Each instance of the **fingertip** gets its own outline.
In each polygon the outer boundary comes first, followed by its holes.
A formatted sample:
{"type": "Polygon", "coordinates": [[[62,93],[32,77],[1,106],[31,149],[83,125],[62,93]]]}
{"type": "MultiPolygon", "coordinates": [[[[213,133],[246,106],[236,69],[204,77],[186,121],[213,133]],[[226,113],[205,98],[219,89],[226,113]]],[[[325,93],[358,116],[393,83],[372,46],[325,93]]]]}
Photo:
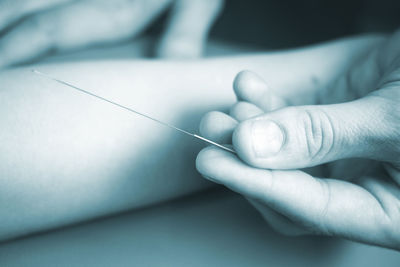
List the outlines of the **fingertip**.
{"type": "Polygon", "coordinates": [[[285,148],[286,146],[287,135],[283,126],[279,123],[277,123],[278,119],[272,119],[270,115],[263,115],[241,122],[235,129],[232,136],[232,141],[234,149],[240,158],[248,164],[254,167],[261,168],[276,169],[284,167],[287,165],[288,158],[291,156],[285,148]]]}
{"type": "Polygon", "coordinates": [[[215,147],[209,147],[202,150],[198,155],[196,161],[196,168],[204,177],[219,184],[222,184],[234,191],[244,195],[258,197],[267,192],[271,179],[271,172],[252,167],[246,164],[235,155],[215,147]]]}
{"type": "Polygon", "coordinates": [[[210,147],[206,147],[199,152],[196,158],[196,168],[201,174],[206,176],[208,172],[209,168],[209,161],[210,151],[209,153],[210,147]]]}
{"type": "Polygon", "coordinates": [[[215,177],[217,176],[218,168],[223,167],[220,161],[227,157],[233,157],[232,153],[227,152],[215,147],[211,146],[210,146],[201,150],[197,156],[196,161],[196,168],[203,176],[208,177],[215,177]]]}
{"type": "Polygon", "coordinates": [[[228,115],[224,113],[216,111],[211,111],[213,112],[209,112],[202,117],[199,128],[200,134],[204,137],[220,143],[231,143],[231,139],[233,130],[237,125],[237,121],[228,115]]]}
{"type": "Polygon", "coordinates": [[[243,100],[245,95],[246,89],[254,74],[254,73],[249,70],[245,70],[241,71],[235,76],[233,84],[233,88],[235,93],[238,98],[238,99],[243,100]]]}
{"type": "Polygon", "coordinates": [[[217,113],[218,112],[212,111],[211,112],[207,112],[206,114],[202,116],[199,127],[199,131],[201,135],[207,138],[209,138],[209,134],[212,124],[213,119],[214,121],[214,117],[218,116],[217,113]]]}
{"type": "Polygon", "coordinates": [[[253,72],[248,70],[240,71],[235,78],[234,83],[234,89],[235,93],[240,100],[249,101],[247,102],[257,103],[257,99],[263,95],[268,88],[264,80],[260,76],[253,72]]]}
{"type": "Polygon", "coordinates": [[[251,120],[247,120],[240,123],[235,129],[233,133],[232,140],[233,145],[235,150],[240,158],[247,163],[253,166],[257,166],[257,162],[254,158],[254,155],[252,145],[252,139],[251,141],[252,136],[251,132],[252,122],[251,120]]]}

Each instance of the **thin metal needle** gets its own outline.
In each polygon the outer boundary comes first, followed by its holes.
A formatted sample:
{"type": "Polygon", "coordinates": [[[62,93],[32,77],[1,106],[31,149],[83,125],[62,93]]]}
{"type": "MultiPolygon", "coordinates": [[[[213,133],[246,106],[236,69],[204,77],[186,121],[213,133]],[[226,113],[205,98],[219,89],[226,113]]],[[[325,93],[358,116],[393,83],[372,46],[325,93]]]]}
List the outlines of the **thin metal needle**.
{"type": "Polygon", "coordinates": [[[138,115],[142,116],[158,123],[175,130],[201,140],[208,143],[230,152],[236,154],[236,152],[232,149],[228,147],[222,145],[203,137],[189,132],[167,123],[159,120],[150,116],[127,107],[120,104],[112,101],[80,88],[69,83],[50,76],[44,73],[37,70],[32,70],[33,73],[40,75],[72,88],[78,91],[86,94],[96,98],[100,100],[104,101],[138,115]]]}

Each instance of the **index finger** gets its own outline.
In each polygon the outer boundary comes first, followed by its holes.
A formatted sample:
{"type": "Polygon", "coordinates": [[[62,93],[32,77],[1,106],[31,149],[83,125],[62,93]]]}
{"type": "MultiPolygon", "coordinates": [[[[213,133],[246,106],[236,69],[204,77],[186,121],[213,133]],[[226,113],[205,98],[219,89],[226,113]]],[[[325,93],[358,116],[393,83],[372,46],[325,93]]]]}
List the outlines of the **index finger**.
{"type": "Polygon", "coordinates": [[[206,177],[211,177],[213,181],[223,184],[231,189],[248,197],[254,198],[265,204],[312,231],[328,235],[335,235],[363,242],[393,247],[393,240],[388,237],[388,233],[393,233],[394,227],[391,223],[377,198],[360,186],[339,180],[315,178],[301,171],[295,170],[284,171],[259,169],[248,166],[233,154],[209,147],[201,151],[196,160],[196,168],[206,177]]]}

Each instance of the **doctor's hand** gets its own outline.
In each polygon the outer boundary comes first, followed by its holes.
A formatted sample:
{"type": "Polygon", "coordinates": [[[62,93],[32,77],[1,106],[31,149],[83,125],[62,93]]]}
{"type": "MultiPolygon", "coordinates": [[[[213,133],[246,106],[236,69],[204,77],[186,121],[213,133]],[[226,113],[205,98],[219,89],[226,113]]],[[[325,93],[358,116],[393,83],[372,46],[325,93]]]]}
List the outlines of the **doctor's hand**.
{"type": "Polygon", "coordinates": [[[196,57],[200,56],[209,31],[214,21],[222,9],[223,0],[82,0],[0,0],[0,68],[10,65],[29,61],[54,51],[62,51],[81,48],[96,44],[109,43],[135,37],[143,31],[163,12],[168,9],[170,13],[168,24],[156,49],[156,54],[161,57],[196,57]]]}
{"type": "Polygon", "coordinates": [[[215,111],[204,116],[200,126],[201,135],[224,144],[232,142],[237,155],[212,147],[204,148],[198,156],[196,164],[198,170],[205,177],[245,196],[260,212],[268,223],[276,230],[287,235],[318,234],[337,236],[361,242],[400,249],[400,31],[390,38],[379,44],[354,63],[350,69],[326,88],[319,88],[312,92],[306,102],[314,105],[289,105],[298,100],[279,96],[279,88],[271,88],[257,75],[248,71],[239,73],[234,82],[234,89],[239,101],[230,109],[230,115],[215,111]]]}

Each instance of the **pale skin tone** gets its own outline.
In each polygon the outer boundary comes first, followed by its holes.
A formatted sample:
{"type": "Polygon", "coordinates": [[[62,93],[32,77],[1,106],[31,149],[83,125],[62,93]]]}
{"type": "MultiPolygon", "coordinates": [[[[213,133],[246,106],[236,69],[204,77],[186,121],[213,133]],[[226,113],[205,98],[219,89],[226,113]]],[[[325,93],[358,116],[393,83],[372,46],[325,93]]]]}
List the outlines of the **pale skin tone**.
{"type": "MultiPolygon", "coordinates": [[[[151,122],[97,101],[63,86],[31,73],[31,67],[2,71],[0,75],[0,110],[0,141],[0,239],[4,240],[26,234],[146,205],[179,196],[210,186],[195,173],[194,162],[196,154],[204,144],[151,122]]],[[[282,96],[296,94],[305,96],[316,89],[332,83],[336,77],[350,66],[355,59],[384,39],[379,36],[364,36],[291,51],[230,58],[220,58],[196,61],[101,61],[81,63],[44,65],[33,67],[42,71],[149,114],[188,130],[196,133],[201,116],[213,109],[227,109],[236,101],[232,92],[232,79],[241,69],[251,69],[267,79],[273,88],[279,88],[282,96]]],[[[240,163],[235,156],[223,154],[220,150],[207,150],[222,156],[223,160],[235,160],[235,165],[240,163]]],[[[253,172],[253,168],[246,165],[237,165],[247,170],[253,172]]],[[[199,168],[201,172],[213,171],[205,166],[199,168]]],[[[297,101],[312,101],[306,97],[298,97],[297,101]]],[[[204,164],[209,157],[205,153],[204,164]]],[[[256,170],[263,173],[268,171],[256,170]]]]}
{"type": "MultiPolygon", "coordinates": [[[[239,101],[231,107],[229,115],[218,111],[207,114],[202,120],[200,129],[204,136],[223,143],[232,143],[237,155],[211,147],[201,151],[197,159],[197,168],[205,177],[244,195],[254,205],[273,228],[288,235],[311,234],[329,235],[400,250],[400,59],[400,31],[365,51],[340,73],[332,73],[329,83],[317,85],[298,97],[298,90],[304,91],[301,83],[294,85],[290,91],[273,83],[274,76],[258,75],[254,72],[244,71],[237,75],[234,84],[234,91],[239,101]]],[[[288,79],[297,79],[301,76],[293,78],[292,73],[288,73],[288,79]]]]}
{"type": "Polygon", "coordinates": [[[223,8],[223,0],[80,0],[0,0],[0,69],[12,65],[31,61],[44,56],[49,53],[70,51],[98,45],[104,45],[121,41],[132,40],[148,28],[164,12],[169,12],[168,22],[159,39],[152,54],[164,58],[195,58],[202,55],[209,30],[223,8]],[[25,44],[28,39],[29,45],[25,44]]]}

